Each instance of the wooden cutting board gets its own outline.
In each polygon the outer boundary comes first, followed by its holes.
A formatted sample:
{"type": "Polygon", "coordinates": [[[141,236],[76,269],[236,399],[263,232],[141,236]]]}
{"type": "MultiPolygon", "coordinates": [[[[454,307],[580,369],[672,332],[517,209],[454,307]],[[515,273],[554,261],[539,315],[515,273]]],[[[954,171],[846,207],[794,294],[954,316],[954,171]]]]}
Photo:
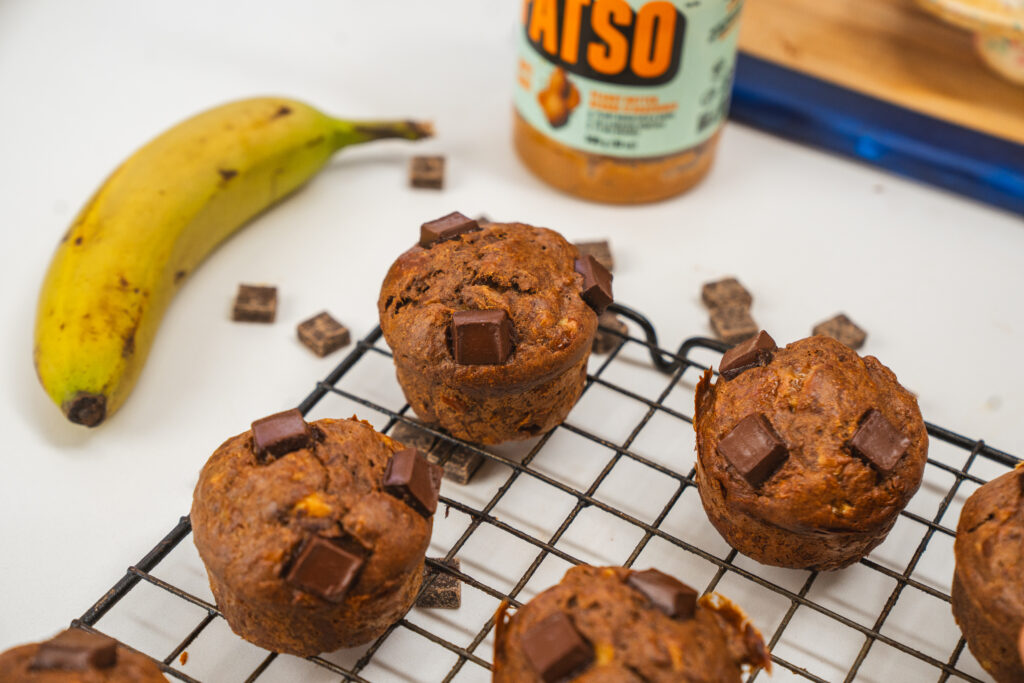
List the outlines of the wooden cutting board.
{"type": "Polygon", "coordinates": [[[741,50],[756,56],[918,112],[1009,140],[1024,144],[1024,88],[1009,83],[987,69],[974,51],[972,34],[948,25],[917,7],[913,0],[746,0],[740,38],[741,50]]]}

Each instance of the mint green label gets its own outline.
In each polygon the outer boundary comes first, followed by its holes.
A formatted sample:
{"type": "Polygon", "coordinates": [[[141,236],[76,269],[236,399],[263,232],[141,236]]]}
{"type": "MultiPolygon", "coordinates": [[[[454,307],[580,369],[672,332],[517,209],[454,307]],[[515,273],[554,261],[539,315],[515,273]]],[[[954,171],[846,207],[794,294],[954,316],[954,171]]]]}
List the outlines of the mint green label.
{"type": "Polygon", "coordinates": [[[590,153],[630,158],[663,156],[677,153],[704,142],[719,129],[727,114],[733,74],[742,0],[524,0],[523,25],[519,35],[519,58],[515,102],[519,114],[540,132],[568,146],[590,153]]]}

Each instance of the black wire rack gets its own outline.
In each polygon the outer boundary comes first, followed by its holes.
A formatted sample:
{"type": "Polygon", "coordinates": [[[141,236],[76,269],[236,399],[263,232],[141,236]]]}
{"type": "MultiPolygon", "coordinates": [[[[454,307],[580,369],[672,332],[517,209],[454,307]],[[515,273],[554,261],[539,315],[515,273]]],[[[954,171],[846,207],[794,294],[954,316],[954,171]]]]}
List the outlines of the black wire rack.
{"type": "MultiPolygon", "coordinates": [[[[989,680],[967,650],[949,610],[953,539],[960,506],[973,489],[1017,464],[1017,457],[929,423],[931,446],[924,484],[883,544],[854,567],[827,573],[777,569],[754,563],[727,546],[705,519],[695,491],[691,419],[693,386],[706,367],[714,367],[726,345],[700,336],[686,340],[675,353],[659,348],[654,328],[643,315],[623,305],[610,309],[639,328],[642,336],[622,335],[611,353],[592,357],[584,395],[565,423],[545,436],[513,446],[479,449],[434,431],[435,436],[474,450],[487,460],[472,482],[462,487],[445,480],[428,564],[461,580],[464,604],[457,610],[412,610],[373,643],[358,649],[301,659],[267,652],[233,637],[213,601],[192,544],[181,544],[192,530],[187,516],[72,625],[109,634],[153,658],[169,676],[185,681],[293,681],[490,680],[495,608],[504,600],[516,607],[558,580],[567,567],[580,563],[658,566],[707,591],[717,590],[741,605],[770,642],[776,680],[844,681],[989,680]],[[444,563],[458,557],[460,571],[444,563]]],[[[411,416],[395,382],[390,357],[378,327],[365,337],[298,407],[303,412],[338,416],[347,408],[375,415],[383,432],[411,416]]],[[[765,679],[763,672],[753,672],[746,680],[765,679]]]]}

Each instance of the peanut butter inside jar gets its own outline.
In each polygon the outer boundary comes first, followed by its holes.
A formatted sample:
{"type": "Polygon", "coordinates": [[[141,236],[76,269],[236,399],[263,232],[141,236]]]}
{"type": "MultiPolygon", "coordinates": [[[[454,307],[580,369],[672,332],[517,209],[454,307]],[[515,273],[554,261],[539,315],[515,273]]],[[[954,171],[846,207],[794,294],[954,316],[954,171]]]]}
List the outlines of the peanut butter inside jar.
{"type": "Polygon", "coordinates": [[[517,111],[514,116],[513,138],[516,151],[523,162],[537,176],[557,189],[588,200],[622,204],[645,203],[666,199],[687,191],[705,177],[711,168],[721,129],[705,142],[678,153],[658,157],[630,159],[587,153],[562,144],[536,130],[517,111]]]}

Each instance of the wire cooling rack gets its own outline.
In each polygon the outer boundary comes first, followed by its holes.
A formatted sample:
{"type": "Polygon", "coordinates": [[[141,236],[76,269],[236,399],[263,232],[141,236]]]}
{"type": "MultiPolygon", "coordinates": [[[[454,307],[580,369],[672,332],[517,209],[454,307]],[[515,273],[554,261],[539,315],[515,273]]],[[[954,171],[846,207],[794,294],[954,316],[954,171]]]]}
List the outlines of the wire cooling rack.
{"type": "MultiPolygon", "coordinates": [[[[692,585],[722,593],[742,606],[769,641],[775,668],[772,681],[990,681],[966,648],[949,610],[954,531],[962,502],[980,485],[1017,464],[1014,456],[928,423],[931,445],[923,485],[882,545],[857,564],[842,571],[823,573],[765,567],[735,553],[708,523],[694,485],[693,386],[705,368],[716,366],[724,344],[705,338],[690,338],[674,353],[661,349],[649,320],[623,305],[611,309],[640,328],[642,337],[626,336],[608,356],[592,356],[585,392],[563,426],[529,442],[478,450],[487,460],[468,485],[445,481],[428,557],[461,560],[458,572],[433,558],[428,563],[462,581],[462,605],[455,610],[413,608],[376,641],[362,647],[304,659],[267,652],[234,636],[217,610],[193,543],[181,543],[192,532],[187,516],[73,624],[109,634],[158,661],[169,676],[186,681],[490,681],[495,610],[504,599],[516,608],[558,581],[568,567],[581,563],[663,568],[692,585]]],[[[412,415],[395,380],[390,355],[376,328],[298,406],[310,418],[357,414],[385,432],[412,415]]],[[[746,680],[767,680],[761,671],[746,680]]]]}

